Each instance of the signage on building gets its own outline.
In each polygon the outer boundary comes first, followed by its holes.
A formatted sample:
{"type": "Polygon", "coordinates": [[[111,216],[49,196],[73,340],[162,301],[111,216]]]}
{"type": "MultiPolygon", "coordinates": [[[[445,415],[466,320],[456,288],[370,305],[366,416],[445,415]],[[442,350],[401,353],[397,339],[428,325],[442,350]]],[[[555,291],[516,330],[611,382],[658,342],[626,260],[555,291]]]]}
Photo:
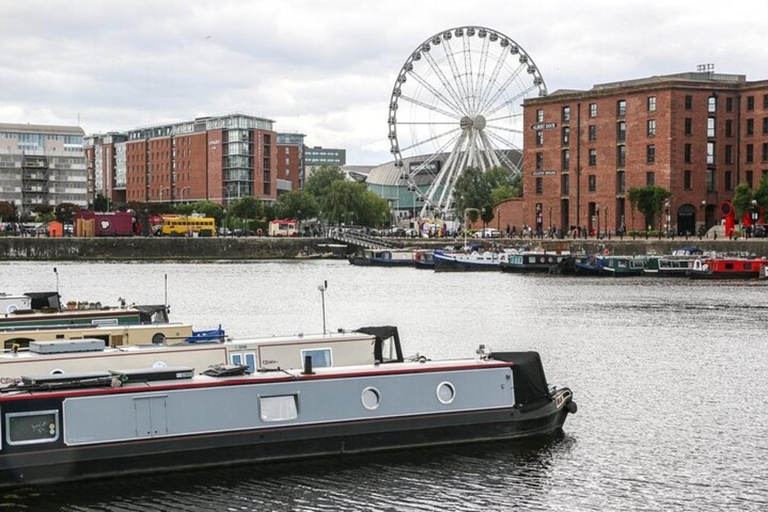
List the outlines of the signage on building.
{"type": "Polygon", "coordinates": [[[533,171],[530,173],[534,176],[541,176],[556,175],[557,171],[551,170],[536,170],[538,171],[533,171]]]}
{"type": "Polygon", "coordinates": [[[538,123],[531,126],[531,129],[535,131],[550,129],[556,128],[557,124],[558,123],[551,122],[549,123],[538,123]]]}

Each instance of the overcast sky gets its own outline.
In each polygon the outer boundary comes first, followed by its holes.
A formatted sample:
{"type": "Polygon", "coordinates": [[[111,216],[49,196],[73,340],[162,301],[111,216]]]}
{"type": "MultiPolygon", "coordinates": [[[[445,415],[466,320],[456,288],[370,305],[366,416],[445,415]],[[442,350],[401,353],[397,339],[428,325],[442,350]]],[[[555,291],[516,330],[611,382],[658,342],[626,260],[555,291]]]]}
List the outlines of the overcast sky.
{"type": "Polygon", "coordinates": [[[730,8],[722,2],[670,0],[511,1],[335,0],[208,1],[196,0],[70,1],[0,0],[0,122],[59,124],[81,125],[88,134],[239,111],[265,116],[276,121],[275,130],[305,132],[307,145],[346,148],[349,164],[373,164],[388,161],[387,110],[394,80],[407,57],[422,41],[448,28],[470,25],[489,27],[512,38],[533,57],[550,90],[588,88],[597,83],[694,70],[697,64],[714,63],[718,72],[746,74],[748,80],[768,79],[768,4],[748,2],[749,8],[730,8]]]}

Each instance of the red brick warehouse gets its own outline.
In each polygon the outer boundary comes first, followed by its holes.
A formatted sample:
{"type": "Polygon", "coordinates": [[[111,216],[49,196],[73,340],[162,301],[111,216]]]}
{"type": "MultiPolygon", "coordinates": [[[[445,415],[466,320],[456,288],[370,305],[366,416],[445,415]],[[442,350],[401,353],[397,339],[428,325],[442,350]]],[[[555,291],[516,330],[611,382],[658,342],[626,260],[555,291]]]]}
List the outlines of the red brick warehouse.
{"type": "Polygon", "coordinates": [[[654,184],[672,191],[668,215],[664,212],[654,228],[668,228],[679,234],[694,233],[701,227],[708,228],[719,222],[721,202],[732,198],[734,187],[743,181],[756,188],[761,176],[768,174],[768,81],[747,82],[744,75],[719,74],[707,70],[596,85],[588,91],[558,90],[545,97],[526,100],[524,107],[524,220],[532,226],[567,228],[578,224],[595,230],[615,232],[623,224],[628,230],[645,228],[642,214],[632,212],[627,195],[629,189],[654,184]]]}

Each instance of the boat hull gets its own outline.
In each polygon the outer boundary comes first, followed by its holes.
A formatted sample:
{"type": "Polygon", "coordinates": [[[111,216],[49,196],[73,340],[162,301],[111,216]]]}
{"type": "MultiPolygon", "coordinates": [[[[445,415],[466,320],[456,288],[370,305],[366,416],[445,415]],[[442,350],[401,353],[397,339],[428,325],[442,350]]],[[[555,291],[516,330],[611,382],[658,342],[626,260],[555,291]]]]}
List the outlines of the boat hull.
{"type": "Polygon", "coordinates": [[[570,390],[562,388],[547,403],[531,411],[512,407],[499,409],[336,423],[217,433],[176,438],[157,438],[126,443],[86,446],[75,449],[62,448],[32,453],[8,454],[2,459],[0,486],[6,487],[29,483],[46,484],[87,479],[194,469],[205,467],[300,459],[478,442],[497,441],[552,434],[560,431],[569,412],[575,412],[570,390]]]}
{"type": "Polygon", "coordinates": [[[759,279],[759,271],[751,272],[731,272],[703,271],[690,269],[688,272],[688,276],[693,279],[726,279],[730,280],[749,279],[759,279]]]}
{"type": "Polygon", "coordinates": [[[352,265],[361,266],[399,267],[413,267],[413,260],[394,260],[370,258],[355,256],[349,256],[348,260],[352,265]]]}

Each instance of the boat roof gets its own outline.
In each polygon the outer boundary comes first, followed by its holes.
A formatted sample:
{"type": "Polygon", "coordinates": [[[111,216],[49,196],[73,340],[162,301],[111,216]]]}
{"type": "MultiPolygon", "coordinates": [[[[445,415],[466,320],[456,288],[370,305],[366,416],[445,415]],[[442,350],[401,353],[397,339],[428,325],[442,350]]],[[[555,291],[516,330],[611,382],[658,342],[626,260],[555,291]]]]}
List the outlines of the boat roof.
{"type": "Polygon", "coordinates": [[[155,371],[151,369],[136,369],[128,371],[97,372],[80,376],[73,374],[68,376],[68,385],[57,383],[43,383],[51,376],[23,376],[25,382],[44,382],[40,384],[21,386],[11,386],[0,389],[0,402],[22,399],[117,394],[127,392],[151,392],[165,390],[228,386],[302,380],[322,380],[365,376],[405,374],[457,370],[469,370],[485,368],[501,368],[511,366],[515,363],[494,360],[456,359],[457,360],[421,361],[412,361],[393,364],[375,364],[352,366],[315,368],[312,374],[306,374],[300,369],[262,371],[250,374],[218,376],[212,376],[200,373],[200,369],[188,367],[180,368],[165,368],[167,372],[181,374],[180,377],[163,380],[155,380],[151,378],[135,380],[129,379],[120,385],[114,379],[122,380],[120,375],[148,373],[155,371]]]}

